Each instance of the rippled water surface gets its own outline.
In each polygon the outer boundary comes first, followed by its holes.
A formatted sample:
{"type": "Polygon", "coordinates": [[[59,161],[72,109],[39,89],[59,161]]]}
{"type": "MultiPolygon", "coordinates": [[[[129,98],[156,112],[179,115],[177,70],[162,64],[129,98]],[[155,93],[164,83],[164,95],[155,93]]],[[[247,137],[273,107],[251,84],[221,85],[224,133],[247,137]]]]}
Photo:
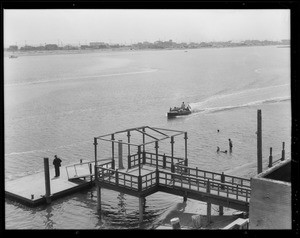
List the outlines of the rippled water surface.
{"type": "MultiPolygon", "coordinates": [[[[262,109],[263,139],[263,158],[267,162],[269,149],[273,146],[273,157],[280,156],[282,143],[286,143],[286,155],[290,154],[291,124],[290,79],[290,48],[256,47],[213,49],[176,50],[115,52],[104,52],[84,54],[24,56],[14,59],[4,58],[5,142],[5,181],[11,180],[38,172],[43,170],[43,157],[52,158],[55,153],[62,158],[64,165],[75,163],[81,159],[94,160],[93,137],[129,128],[147,125],[170,129],[188,131],[188,153],[189,165],[218,172],[225,172],[256,161],[256,147],[257,109],[262,109]],[[191,105],[193,114],[168,121],[166,114],[170,107],[179,106],[182,101],[191,105]],[[228,137],[233,140],[233,154],[221,155],[215,153],[217,146],[225,150],[228,146],[228,137]]],[[[102,195],[102,214],[96,213],[96,192],[94,188],[58,200],[46,207],[29,208],[7,200],[5,204],[5,224],[7,229],[123,229],[138,227],[138,198],[104,189],[102,195]]],[[[159,221],[176,203],[181,202],[183,198],[161,193],[157,193],[147,197],[143,227],[147,228],[159,221]]],[[[179,139],[175,145],[175,154],[183,155],[184,139],[179,139]]],[[[250,170],[243,175],[250,177],[250,170]]],[[[106,155],[99,155],[103,160],[106,155]]]]}

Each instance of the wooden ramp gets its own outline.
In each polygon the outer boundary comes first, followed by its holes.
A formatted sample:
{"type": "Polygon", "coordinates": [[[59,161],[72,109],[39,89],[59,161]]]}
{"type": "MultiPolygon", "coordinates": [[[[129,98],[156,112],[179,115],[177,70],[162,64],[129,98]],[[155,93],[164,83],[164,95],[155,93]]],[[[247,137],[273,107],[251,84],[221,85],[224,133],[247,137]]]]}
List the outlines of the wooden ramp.
{"type": "MultiPolygon", "coordinates": [[[[46,203],[45,192],[45,179],[44,170],[42,172],[35,174],[23,177],[15,180],[9,181],[5,181],[5,194],[6,198],[17,201],[23,204],[30,206],[37,206],[46,203]]],[[[78,191],[92,186],[94,185],[94,181],[89,180],[89,175],[86,180],[78,179],[69,180],[66,167],[62,166],[60,169],[60,177],[55,178],[55,172],[54,168],[50,169],[50,185],[51,193],[50,197],[52,201],[56,199],[78,191]]]]}

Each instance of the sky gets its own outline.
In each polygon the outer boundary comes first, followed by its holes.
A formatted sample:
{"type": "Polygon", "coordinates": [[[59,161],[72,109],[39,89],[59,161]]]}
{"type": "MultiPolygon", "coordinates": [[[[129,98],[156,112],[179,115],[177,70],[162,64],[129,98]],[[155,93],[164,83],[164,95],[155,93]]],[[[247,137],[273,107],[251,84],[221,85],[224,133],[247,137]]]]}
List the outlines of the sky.
{"type": "Polygon", "coordinates": [[[112,44],[116,43],[121,44],[129,44],[146,41],[151,42],[159,40],[166,41],[171,39],[177,43],[184,42],[189,42],[230,41],[257,40],[273,40],[290,39],[290,10],[286,9],[254,10],[203,10],[197,9],[183,10],[177,9],[153,10],[139,9],[135,10],[123,9],[116,10],[102,9],[78,10],[64,9],[38,9],[34,10],[26,9],[20,10],[4,9],[4,47],[17,44],[20,48],[26,44],[34,46],[49,44],[55,44],[62,45],[71,44],[75,45],[86,44],[90,42],[104,42],[112,44]]]}

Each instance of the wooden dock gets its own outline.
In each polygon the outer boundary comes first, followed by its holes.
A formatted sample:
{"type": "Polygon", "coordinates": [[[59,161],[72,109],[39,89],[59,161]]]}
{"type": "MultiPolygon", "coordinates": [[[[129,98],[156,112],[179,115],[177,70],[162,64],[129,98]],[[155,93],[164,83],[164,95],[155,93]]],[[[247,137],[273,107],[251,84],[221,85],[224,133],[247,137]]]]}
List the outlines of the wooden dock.
{"type": "MultiPolygon", "coordinates": [[[[95,185],[93,178],[94,169],[93,162],[84,162],[66,166],[62,166],[60,169],[60,176],[55,178],[55,172],[54,168],[49,170],[50,174],[50,200],[54,200],[65,196],[82,190],[91,187],[95,185]],[[92,171],[89,169],[92,168],[92,171]]],[[[45,183],[45,174],[43,170],[42,172],[34,174],[19,178],[15,180],[5,182],[5,197],[18,202],[28,206],[36,206],[47,203],[45,195],[46,194],[45,183]]]]}

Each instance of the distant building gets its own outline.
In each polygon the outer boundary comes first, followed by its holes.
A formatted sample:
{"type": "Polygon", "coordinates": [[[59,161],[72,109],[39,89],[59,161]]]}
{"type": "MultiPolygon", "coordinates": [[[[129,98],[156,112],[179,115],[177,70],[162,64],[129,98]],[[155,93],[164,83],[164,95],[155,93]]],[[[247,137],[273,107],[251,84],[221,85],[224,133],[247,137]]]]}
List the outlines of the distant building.
{"type": "Polygon", "coordinates": [[[45,50],[58,50],[58,46],[55,44],[46,44],[45,46],[45,50]]]}
{"type": "Polygon", "coordinates": [[[8,51],[17,51],[18,50],[18,46],[16,45],[11,45],[10,47],[9,45],[8,51]]]}
{"type": "Polygon", "coordinates": [[[97,49],[109,48],[107,47],[110,46],[106,43],[102,42],[91,42],[89,43],[90,47],[90,48],[97,49]]]}

